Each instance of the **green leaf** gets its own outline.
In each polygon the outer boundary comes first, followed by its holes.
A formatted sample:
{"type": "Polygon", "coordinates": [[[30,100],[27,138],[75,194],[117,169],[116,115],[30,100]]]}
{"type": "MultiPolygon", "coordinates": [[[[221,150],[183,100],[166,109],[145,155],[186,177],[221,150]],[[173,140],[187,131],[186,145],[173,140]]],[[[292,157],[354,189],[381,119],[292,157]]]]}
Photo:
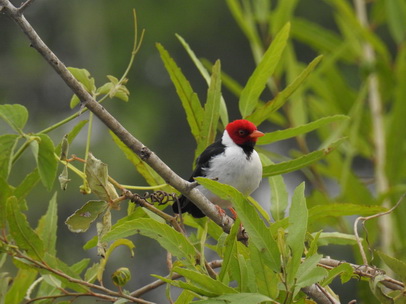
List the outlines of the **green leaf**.
{"type": "MultiPolygon", "coordinates": [[[[76,279],[80,279],[80,277],[66,264],[62,261],[56,257],[47,253],[45,255],[45,262],[50,268],[58,270],[63,273],[67,275],[76,279]]],[[[55,280],[61,282],[63,288],[66,287],[70,289],[74,290],[78,292],[83,293],[89,292],[89,289],[85,286],[81,284],[73,282],[67,279],[52,273],[51,274],[47,271],[42,271],[42,270],[39,272],[49,274],[54,277],[55,280]]]]}
{"type": "Polygon", "coordinates": [[[267,266],[263,256],[262,252],[258,250],[256,246],[254,246],[250,241],[249,245],[251,266],[253,269],[255,276],[255,282],[257,286],[259,292],[272,298],[277,298],[279,290],[278,286],[280,282],[278,277],[279,273],[273,271],[267,266]]]}
{"type": "Polygon", "coordinates": [[[185,290],[189,290],[197,294],[204,296],[210,297],[214,297],[218,294],[215,294],[203,288],[196,286],[196,284],[193,284],[178,280],[173,280],[157,275],[152,274],[151,276],[156,278],[171,285],[185,290]]]}
{"type": "Polygon", "coordinates": [[[93,222],[97,219],[99,215],[105,212],[109,206],[107,202],[103,201],[89,201],[84,205],[80,209],[76,210],[74,214],[68,217],[65,223],[68,227],[70,231],[78,233],[87,231],[91,224],[93,222]]]}
{"type": "Polygon", "coordinates": [[[200,273],[196,271],[191,270],[178,267],[175,267],[171,270],[190,280],[196,285],[216,295],[219,295],[231,293],[238,293],[235,289],[228,286],[217,280],[216,280],[205,274],[200,273]]]}
{"type": "Polygon", "coordinates": [[[216,135],[219,117],[221,91],[220,62],[221,61],[217,61],[213,68],[212,76],[208,91],[206,104],[204,110],[203,122],[201,127],[201,131],[197,148],[195,154],[196,156],[200,155],[207,146],[214,142],[216,135]]]}
{"type": "Polygon", "coordinates": [[[49,205],[46,213],[40,218],[36,232],[43,241],[48,253],[52,255],[56,254],[57,225],[58,220],[57,209],[57,193],[55,192],[49,203],[49,205]]]}
{"type": "MultiPolygon", "coordinates": [[[[154,171],[150,166],[140,159],[141,158],[137,155],[122,142],[114,133],[110,131],[110,135],[112,136],[113,140],[120,149],[124,154],[128,160],[132,163],[148,184],[152,186],[165,184],[165,180],[154,171]]],[[[175,190],[168,185],[168,186],[162,188],[163,191],[173,192],[175,190]]]]}
{"type": "Polygon", "coordinates": [[[45,252],[44,247],[44,243],[29,225],[26,217],[20,210],[17,198],[15,196],[11,196],[7,201],[7,218],[11,235],[13,238],[17,246],[22,250],[26,250],[27,254],[31,257],[40,261],[43,257],[45,252]]]}
{"type": "Polygon", "coordinates": [[[386,0],[384,2],[386,6],[386,13],[389,30],[397,43],[400,44],[405,41],[406,35],[406,4],[404,1],[392,0],[386,0]]]}
{"type": "Polygon", "coordinates": [[[71,144],[76,137],[80,132],[84,126],[88,123],[88,120],[81,120],[76,124],[68,134],[67,137],[69,144],[71,144]]]}
{"type": "Polygon", "coordinates": [[[296,293],[299,292],[300,288],[310,286],[315,283],[319,282],[328,276],[328,271],[325,269],[317,266],[317,264],[323,256],[316,254],[312,256],[304,260],[304,261],[299,267],[297,274],[297,279],[296,284],[297,288],[295,290],[296,293]]]}
{"type": "Polygon", "coordinates": [[[113,242],[109,247],[100,262],[97,274],[97,279],[101,282],[102,282],[103,274],[108,260],[114,250],[119,246],[123,245],[127,247],[130,251],[132,258],[134,254],[133,250],[135,246],[132,241],[131,241],[127,239],[118,239],[113,242]]]}
{"type": "Polygon", "coordinates": [[[330,244],[341,245],[352,245],[357,244],[356,238],[355,235],[337,232],[321,232],[319,236],[318,241],[318,245],[321,246],[326,246],[330,244]]]}
{"type": "Polygon", "coordinates": [[[54,145],[52,141],[47,134],[39,134],[35,136],[40,138],[39,142],[35,141],[31,142],[31,147],[35,157],[37,164],[41,181],[45,187],[50,191],[52,187],[57,174],[57,170],[58,162],[54,154],[55,150],[54,145]]]}
{"type": "MultiPolygon", "coordinates": [[[[271,214],[274,220],[277,221],[284,218],[286,209],[288,206],[288,194],[284,180],[281,175],[276,175],[268,177],[268,181],[270,186],[271,194],[271,206],[270,208],[271,214]]],[[[260,155],[263,166],[268,166],[274,163],[271,160],[261,153],[260,155]]]]}
{"type": "Polygon", "coordinates": [[[18,141],[19,136],[14,134],[6,134],[0,136],[0,177],[4,178],[6,181],[11,170],[12,162],[13,152],[18,141]]]}
{"type": "MultiPolygon", "coordinates": [[[[13,189],[12,188],[7,182],[4,178],[0,177],[0,190],[1,188],[0,195],[0,228],[2,229],[6,226],[7,216],[7,201],[12,194],[13,193],[13,189]]],[[[1,269],[1,264],[0,267],[1,269]]]]}
{"type": "Polygon", "coordinates": [[[257,125],[261,124],[264,120],[268,119],[271,114],[276,111],[285,104],[288,99],[299,87],[305,81],[321,60],[324,57],[318,56],[306,67],[296,79],[283,90],[278,93],[274,98],[256,109],[255,112],[248,116],[247,119],[251,121],[257,125]]]}
{"type": "Polygon", "coordinates": [[[288,281],[292,284],[294,280],[299,267],[301,263],[301,258],[303,254],[305,237],[307,229],[308,213],[306,205],[306,200],[304,194],[305,185],[303,181],[296,189],[293,194],[291,206],[289,212],[289,223],[288,230],[289,230],[286,241],[291,251],[291,258],[288,264],[288,281]]]}
{"type": "Polygon", "coordinates": [[[23,106],[18,104],[3,104],[5,105],[0,105],[0,118],[4,119],[7,124],[17,132],[21,134],[24,127],[28,119],[28,113],[27,108],[23,106]]]}
{"type": "Polygon", "coordinates": [[[269,301],[270,302],[275,302],[270,298],[264,295],[255,293],[239,293],[237,294],[230,294],[222,295],[217,297],[211,298],[207,300],[195,301],[192,303],[201,304],[223,304],[227,303],[240,304],[254,304],[261,303],[269,301]]]}
{"type": "Polygon", "coordinates": [[[201,126],[203,119],[204,111],[199,100],[197,95],[193,90],[190,84],[180,69],[175,62],[161,44],[157,43],[159,44],[156,45],[166,69],[176,89],[178,95],[181,101],[186,114],[187,120],[191,129],[193,135],[197,142],[199,138],[201,131],[201,126]]]}
{"type": "Polygon", "coordinates": [[[276,175],[283,174],[298,170],[307,166],[319,160],[327,155],[336,149],[346,138],[342,138],[332,143],[332,144],[326,148],[323,148],[289,161],[282,162],[274,165],[265,166],[263,169],[263,177],[271,176],[276,175]]]}
{"type": "Polygon", "coordinates": [[[222,256],[223,260],[222,266],[218,278],[220,282],[224,282],[224,280],[230,269],[230,267],[234,267],[239,271],[238,265],[236,265],[235,261],[237,254],[237,235],[240,225],[240,221],[237,219],[234,223],[229,234],[227,236],[223,245],[224,252],[222,256]]]}
{"type": "Polygon", "coordinates": [[[111,201],[117,198],[118,195],[114,187],[108,180],[109,175],[108,174],[108,166],[104,163],[98,159],[94,157],[92,153],[89,153],[86,165],[85,171],[87,179],[89,186],[93,193],[97,195],[101,200],[107,201],[111,201]]]}
{"type": "Polygon", "coordinates": [[[250,241],[263,253],[268,265],[273,271],[280,271],[280,259],[278,247],[270,232],[258,214],[255,208],[250,203],[244,195],[231,186],[209,179],[197,176],[196,181],[203,186],[223,199],[231,201],[243,225],[250,237],[250,241]]]}
{"type": "Polygon", "coordinates": [[[309,209],[309,223],[316,222],[323,218],[328,217],[339,217],[344,216],[355,215],[366,216],[383,212],[387,211],[387,209],[381,206],[371,205],[364,205],[344,203],[332,203],[327,205],[318,205],[313,207],[309,209]]]}
{"type": "Polygon", "coordinates": [[[342,277],[341,278],[341,283],[346,283],[352,277],[353,273],[353,268],[347,263],[341,263],[340,265],[332,269],[328,272],[328,276],[325,278],[321,284],[322,286],[326,286],[330,284],[331,284],[332,280],[338,276],[342,277]]]}
{"type": "MultiPolygon", "coordinates": [[[[210,85],[211,79],[209,72],[207,70],[202,63],[197,57],[186,41],[179,35],[175,34],[178,39],[181,43],[198,69],[200,73],[206,81],[208,85],[210,85]]],[[[224,126],[228,124],[228,117],[227,108],[223,97],[221,95],[220,108],[220,117],[222,122],[224,126]]]]}
{"type": "Polygon", "coordinates": [[[398,275],[401,281],[406,284],[406,263],[393,257],[389,256],[384,253],[380,251],[377,251],[378,255],[391,270],[398,275]]]}
{"type": "Polygon", "coordinates": [[[264,54],[263,57],[249,79],[246,85],[242,90],[239,102],[239,107],[242,117],[246,117],[252,113],[256,107],[261,94],[265,88],[267,82],[274,72],[283,52],[288,40],[290,28],[290,23],[287,23],[276,36],[267,50],[264,54]]]}
{"type": "MultiPolygon", "coordinates": [[[[92,94],[96,92],[95,80],[94,79],[86,69],[82,69],[70,67],[66,68],[70,71],[77,81],[78,81],[82,84],[86,91],[92,94]]],[[[76,105],[80,103],[80,101],[77,95],[73,95],[71,99],[70,104],[71,109],[73,109],[76,105]]]]}
{"type": "Polygon", "coordinates": [[[17,275],[13,278],[13,282],[6,295],[5,296],[5,303],[10,304],[20,304],[24,302],[24,299],[28,290],[36,278],[37,276],[37,271],[30,269],[23,269],[19,268],[17,275]]]}
{"type": "Polygon", "coordinates": [[[26,175],[24,179],[17,187],[14,191],[14,195],[20,200],[25,199],[27,196],[38,183],[40,179],[37,167],[30,173],[26,175]]]}
{"type": "Polygon", "coordinates": [[[324,117],[315,121],[302,125],[292,128],[267,133],[263,136],[258,138],[257,145],[264,145],[283,140],[290,138],[310,132],[326,124],[343,120],[349,119],[349,117],[345,115],[335,115],[333,116],[324,117]]]}
{"type": "Polygon", "coordinates": [[[77,106],[80,102],[80,100],[77,95],[73,95],[71,98],[70,103],[70,108],[72,109],[77,106]]]}
{"type": "Polygon", "coordinates": [[[107,242],[139,233],[140,234],[156,240],[167,250],[173,255],[188,262],[189,264],[194,265],[195,261],[196,251],[194,247],[186,237],[182,233],[178,232],[166,224],[160,223],[152,219],[146,218],[141,218],[127,221],[120,225],[115,225],[110,232],[106,234],[102,240],[107,242]]]}
{"type": "Polygon", "coordinates": [[[179,296],[174,303],[174,304],[178,304],[191,303],[195,297],[195,294],[188,290],[182,290],[181,294],[179,296]]]}

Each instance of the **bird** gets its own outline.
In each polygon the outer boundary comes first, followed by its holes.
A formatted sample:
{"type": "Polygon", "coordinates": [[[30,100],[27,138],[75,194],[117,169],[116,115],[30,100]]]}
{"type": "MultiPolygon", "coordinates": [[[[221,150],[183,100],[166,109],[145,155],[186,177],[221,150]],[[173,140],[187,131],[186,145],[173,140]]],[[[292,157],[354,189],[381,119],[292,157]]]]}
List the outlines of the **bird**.
{"type": "MultiPolygon", "coordinates": [[[[189,180],[191,183],[195,177],[204,177],[215,180],[221,183],[231,185],[243,194],[247,196],[257,189],[262,179],[262,165],[258,153],[253,149],[256,143],[258,138],[265,134],[258,130],[254,123],[244,119],[237,119],[227,125],[221,137],[212,144],[207,147],[196,160],[196,166],[189,180]]],[[[172,208],[175,214],[187,212],[195,218],[201,218],[206,215],[185,196],[181,195],[177,202],[173,203],[172,208]]],[[[233,213],[232,202],[220,198],[199,184],[197,188],[213,203],[222,208],[229,208],[233,213]]]]}

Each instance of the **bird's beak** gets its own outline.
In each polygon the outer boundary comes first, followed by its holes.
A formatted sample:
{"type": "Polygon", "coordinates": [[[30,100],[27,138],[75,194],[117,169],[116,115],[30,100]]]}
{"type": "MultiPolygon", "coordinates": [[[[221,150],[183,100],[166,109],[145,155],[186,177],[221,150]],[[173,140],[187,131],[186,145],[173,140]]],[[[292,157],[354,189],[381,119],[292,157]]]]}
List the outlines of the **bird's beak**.
{"type": "Polygon", "coordinates": [[[252,138],[256,138],[261,137],[265,135],[263,132],[256,130],[252,132],[249,136],[252,138]]]}

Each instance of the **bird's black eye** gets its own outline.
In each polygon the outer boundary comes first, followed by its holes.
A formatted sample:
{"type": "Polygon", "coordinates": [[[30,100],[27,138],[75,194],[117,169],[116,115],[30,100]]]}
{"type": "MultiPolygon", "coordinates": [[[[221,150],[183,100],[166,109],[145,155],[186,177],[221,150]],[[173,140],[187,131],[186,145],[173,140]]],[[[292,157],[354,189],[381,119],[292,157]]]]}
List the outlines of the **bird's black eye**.
{"type": "Polygon", "coordinates": [[[247,131],[243,129],[239,129],[238,131],[238,135],[241,137],[243,137],[247,135],[249,133],[247,131]]]}

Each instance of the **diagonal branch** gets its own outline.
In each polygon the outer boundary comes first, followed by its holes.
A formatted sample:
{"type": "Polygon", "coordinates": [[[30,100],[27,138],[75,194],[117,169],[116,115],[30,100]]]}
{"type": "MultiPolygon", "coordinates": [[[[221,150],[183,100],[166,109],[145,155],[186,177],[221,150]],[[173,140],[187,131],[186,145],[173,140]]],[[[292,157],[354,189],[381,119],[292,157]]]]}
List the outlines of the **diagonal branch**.
{"type": "MultiPolygon", "coordinates": [[[[42,40],[28,21],[14,5],[8,0],[0,0],[0,6],[3,12],[16,22],[30,41],[32,47],[38,51],[41,55],[52,67],[70,88],[80,99],[82,106],[86,107],[100,119],[120,140],[143,160],[147,163],[169,184],[178,190],[192,201],[210,218],[217,224],[222,227],[225,232],[229,232],[233,222],[231,218],[224,214],[220,214],[213,204],[198,190],[193,187],[191,183],[183,179],[174,172],[152,151],[130,133],[102,106],[98,103],[72,75],[63,63],[49,48],[42,40]]],[[[241,239],[246,239],[247,235],[242,235],[241,239]]]]}

